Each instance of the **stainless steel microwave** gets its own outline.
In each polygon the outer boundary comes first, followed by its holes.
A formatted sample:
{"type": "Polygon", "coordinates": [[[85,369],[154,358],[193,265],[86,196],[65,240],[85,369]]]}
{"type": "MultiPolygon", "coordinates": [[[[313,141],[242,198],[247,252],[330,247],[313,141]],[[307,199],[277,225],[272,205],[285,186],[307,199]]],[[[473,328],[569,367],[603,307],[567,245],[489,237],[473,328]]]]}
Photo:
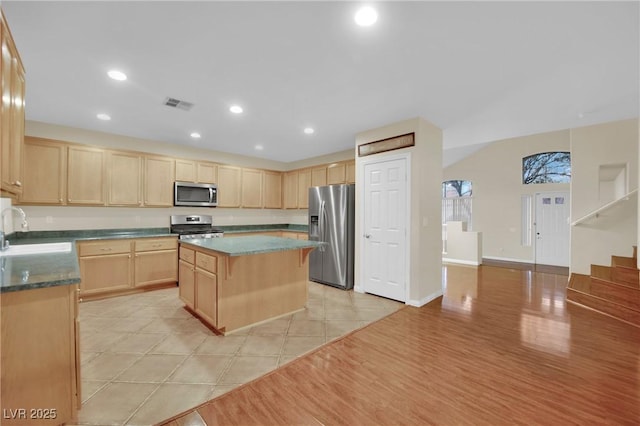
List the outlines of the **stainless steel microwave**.
{"type": "Polygon", "coordinates": [[[212,207],[217,207],[217,185],[204,183],[180,182],[176,181],[174,185],[174,206],[189,206],[212,207]]]}

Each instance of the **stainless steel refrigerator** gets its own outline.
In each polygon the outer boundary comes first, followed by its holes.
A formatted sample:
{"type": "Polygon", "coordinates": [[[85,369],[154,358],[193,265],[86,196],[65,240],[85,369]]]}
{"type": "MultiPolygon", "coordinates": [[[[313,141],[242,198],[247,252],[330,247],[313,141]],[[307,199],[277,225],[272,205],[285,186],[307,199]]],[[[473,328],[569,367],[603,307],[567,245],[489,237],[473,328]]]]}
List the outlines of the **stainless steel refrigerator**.
{"type": "Polygon", "coordinates": [[[309,280],[345,289],[353,289],[354,281],[354,249],[355,215],[355,185],[350,184],[309,187],[309,240],[326,242],[327,244],[311,252],[309,264],[309,280]]]}

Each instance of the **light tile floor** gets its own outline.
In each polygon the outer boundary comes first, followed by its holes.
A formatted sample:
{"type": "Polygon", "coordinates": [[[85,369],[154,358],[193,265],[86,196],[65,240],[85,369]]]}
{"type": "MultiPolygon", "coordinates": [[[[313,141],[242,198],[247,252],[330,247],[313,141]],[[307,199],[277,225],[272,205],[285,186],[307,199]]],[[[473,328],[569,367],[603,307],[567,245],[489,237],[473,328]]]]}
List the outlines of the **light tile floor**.
{"type": "Polygon", "coordinates": [[[405,305],[384,298],[337,289],[310,282],[307,308],[303,311],[224,336],[215,335],[184,309],[175,288],[88,302],[80,304],[82,401],[82,408],[78,413],[78,425],[152,425],[233,389],[271,371],[303,354],[395,311],[405,305]]]}

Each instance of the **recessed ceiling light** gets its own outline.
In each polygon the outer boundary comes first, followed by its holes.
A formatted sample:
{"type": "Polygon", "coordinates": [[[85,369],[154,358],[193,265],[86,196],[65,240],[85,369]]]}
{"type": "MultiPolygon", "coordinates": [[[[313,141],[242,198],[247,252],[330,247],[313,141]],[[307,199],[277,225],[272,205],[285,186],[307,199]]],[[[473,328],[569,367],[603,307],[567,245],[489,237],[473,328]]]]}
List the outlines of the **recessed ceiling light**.
{"type": "Polygon", "coordinates": [[[230,112],[237,114],[239,114],[243,112],[243,108],[241,106],[237,105],[234,105],[229,108],[230,112]]]}
{"type": "Polygon", "coordinates": [[[355,15],[354,19],[357,25],[362,26],[370,26],[374,24],[377,20],[378,16],[376,10],[368,6],[366,6],[359,9],[355,15]]]}
{"type": "Polygon", "coordinates": [[[97,118],[104,121],[108,121],[111,120],[111,116],[107,115],[109,114],[102,113],[100,113],[96,115],[97,118]]]}
{"type": "Polygon", "coordinates": [[[314,133],[314,129],[309,127],[308,127],[303,130],[305,134],[308,134],[309,135],[314,133]]]}
{"type": "Polygon", "coordinates": [[[254,149],[260,151],[262,151],[264,149],[263,145],[255,145],[254,149]]]}
{"type": "Polygon", "coordinates": [[[201,138],[201,134],[197,132],[192,132],[190,135],[192,138],[197,139],[201,138]]]}
{"type": "Polygon", "coordinates": [[[113,79],[119,81],[123,81],[127,79],[127,75],[122,72],[117,70],[111,70],[108,72],[108,76],[113,79]]]}

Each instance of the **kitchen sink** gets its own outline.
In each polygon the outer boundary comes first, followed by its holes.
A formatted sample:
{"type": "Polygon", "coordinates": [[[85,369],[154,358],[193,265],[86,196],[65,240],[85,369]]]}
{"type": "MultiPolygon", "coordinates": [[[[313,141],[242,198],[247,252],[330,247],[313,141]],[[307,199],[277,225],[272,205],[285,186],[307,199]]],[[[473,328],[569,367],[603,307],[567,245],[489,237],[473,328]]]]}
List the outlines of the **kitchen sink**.
{"type": "Polygon", "coordinates": [[[72,242],[61,242],[59,243],[26,244],[22,245],[13,245],[6,249],[0,252],[0,257],[17,256],[40,254],[69,253],[72,249],[72,242]]]}

